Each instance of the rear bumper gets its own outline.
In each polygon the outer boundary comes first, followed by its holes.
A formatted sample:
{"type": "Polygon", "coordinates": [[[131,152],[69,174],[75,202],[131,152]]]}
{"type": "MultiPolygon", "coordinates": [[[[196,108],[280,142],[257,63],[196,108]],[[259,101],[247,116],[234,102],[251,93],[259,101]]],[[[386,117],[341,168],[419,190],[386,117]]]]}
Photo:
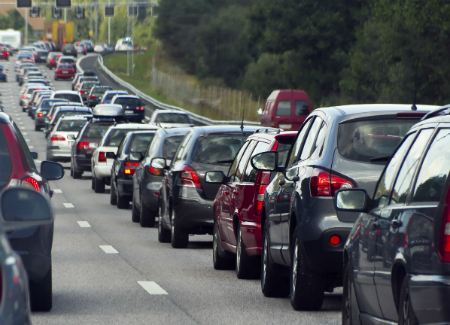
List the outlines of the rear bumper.
{"type": "Polygon", "coordinates": [[[100,179],[107,178],[111,176],[111,170],[112,166],[113,165],[101,163],[103,164],[96,164],[93,168],[94,173],[96,177],[96,178],[100,179]]]}
{"type": "Polygon", "coordinates": [[[66,148],[58,146],[53,146],[47,149],[47,153],[48,159],[52,160],[61,161],[70,161],[71,155],[71,148],[66,148]]]}
{"type": "Polygon", "coordinates": [[[60,79],[72,79],[74,76],[71,74],[55,74],[55,78],[60,79]]]}
{"type": "Polygon", "coordinates": [[[83,157],[75,155],[74,159],[75,161],[75,168],[81,171],[91,171],[91,159],[84,156],[83,157]]]}
{"type": "Polygon", "coordinates": [[[131,197],[133,193],[132,183],[132,179],[120,179],[120,178],[116,180],[117,182],[118,191],[120,196],[129,196],[131,197]]]}

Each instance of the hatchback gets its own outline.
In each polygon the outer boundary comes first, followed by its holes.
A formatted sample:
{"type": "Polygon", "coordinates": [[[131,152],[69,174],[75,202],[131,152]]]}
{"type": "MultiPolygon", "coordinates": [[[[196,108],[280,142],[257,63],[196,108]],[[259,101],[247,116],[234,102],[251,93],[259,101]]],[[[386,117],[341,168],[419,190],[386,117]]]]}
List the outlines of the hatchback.
{"type": "Polygon", "coordinates": [[[43,99],[41,103],[38,106],[35,113],[35,131],[39,131],[41,128],[46,126],[46,122],[45,124],[47,114],[54,103],[61,102],[67,103],[70,101],[63,99],[52,99],[46,98],[48,99],[43,99]]]}
{"type": "Polygon", "coordinates": [[[155,110],[150,118],[149,124],[155,124],[159,125],[163,128],[185,127],[189,127],[194,126],[194,124],[191,119],[189,115],[183,112],[167,110],[155,110]]]}
{"type": "Polygon", "coordinates": [[[40,50],[37,52],[37,56],[35,62],[38,63],[46,63],[46,59],[48,55],[49,52],[45,50],[40,50]]]}
{"type": "Polygon", "coordinates": [[[78,92],[65,90],[60,90],[62,91],[56,91],[52,94],[51,98],[55,98],[66,99],[70,101],[70,102],[74,102],[78,103],[83,104],[83,101],[81,97],[78,92]]]}
{"type": "Polygon", "coordinates": [[[49,135],[54,129],[59,119],[63,117],[74,116],[92,116],[92,111],[90,108],[82,106],[68,106],[70,103],[67,106],[61,105],[52,110],[51,114],[49,114],[49,118],[46,122],[47,126],[44,133],[48,139],[49,135]]]}
{"type": "Polygon", "coordinates": [[[54,80],[65,79],[73,79],[74,77],[75,71],[72,65],[68,64],[59,64],[56,69],[54,73],[54,80]]]}
{"type": "Polygon", "coordinates": [[[205,181],[205,171],[218,170],[226,173],[238,152],[248,137],[256,131],[258,127],[248,126],[241,128],[240,126],[216,126],[194,127],[188,132],[176,152],[169,168],[165,158],[157,157],[152,159],[151,167],[162,170],[169,169],[167,173],[160,197],[162,225],[165,229],[171,229],[171,243],[173,248],[184,248],[188,246],[189,240],[189,234],[212,234],[214,221],[213,214],[213,204],[220,184],[210,184],[205,181]]]}
{"type": "Polygon", "coordinates": [[[100,103],[100,101],[106,91],[112,90],[112,87],[108,86],[95,86],[93,87],[92,87],[87,97],[87,101],[86,105],[89,107],[93,107],[100,103]]]}
{"type": "Polygon", "coordinates": [[[86,44],[82,43],[84,42],[79,41],[77,42],[75,42],[74,45],[75,48],[77,53],[83,54],[86,55],[87,53],[86,44]]]}
{"type": "Polygon", "coordinates": [[[72,56],[76,58],[77,56],[77,50],[75,48],[74,44],[64,44],[62,48],[62,51],[63,55],[72,56]]]}
{"type": "Polygon", "coordinates": [[[278,157],[276,152],[261,153],[252,158],[252,165],[262,171],[280,171],[269,184],[264,195],[263,208],[261,218],[263,238],[261,285],[264,296],[290,296],[291,305],[296,310],[316,310],[321,308],[325,291],[330,292],[336,287],[342,286],[342,255],[344,244],[357,217],[357,213],[336,211],[333,203],[336,190],[359,187],[372,194],[379,177],[387,161],[410,128],[428,111],[435,109],[435,106],[417,106],[418,110],[412,110],[410,105],[353,105],[316,109],[307,119],[300,130],[290,152],[285,166],[280,167],[276,164],[278,157]],[[267,163],[271,168],[261,167],[267,163]]]}
{"type": "Polygon", "coordinates": [[[80,87],[79,92],[82,98],[84,103],[86,103],[89,95],[90,90],[95,86],[101,86],[101,85],[100,81],[96,80],[98,81],[83,81],[80,87]]]}
{"type": "Polygon", "coordinates": [[[10,55],[9,51],[5,48],[0,48],[0,59],[4,59],[3,60],[9,61],[9,57],[10,55]]]}
{"type": "Polygon", "coordinates": [[[63,64],[66,65],[71,65],[75,73],[77,69],[76,68],[76,60],[74,58],[65,56],[63,56],[58,59],[56,67],[63,64]]]}
{"type": "Polygon", "coordinates": [[[128,95],[128,92],[126,91],[116,90],[113,90],[105,92],[100,102],[102,104],[109,104],[114,96],[119,95],[128,95]]]}
{"type": "Polygon", "coordinates": [[[140,122],[144,118],[145,114],[145,104],[142,103],[138,96],[126,95],[115,95],[111,100],[111,104],[116,104],[120,105],[124,108],[127,119],[140,122]]]}
{"type": "Polygon", "coordinates": [[[390,160],[380,178],[373,194],[362,189],[342,190],[336,193],[336,208],[343,213],[362,212],[355,223],[344,248],[344,288],[342,324],[352,324],[352,320],[359,320],[363,323],[436,324],[450,324],[450,317],[447,306],[450,298],[450,273],[449,269],[450,257],[450,177],[450,126],[449,105],[440,109],[431,113],[414,126],[408,132],[390,160]]]}

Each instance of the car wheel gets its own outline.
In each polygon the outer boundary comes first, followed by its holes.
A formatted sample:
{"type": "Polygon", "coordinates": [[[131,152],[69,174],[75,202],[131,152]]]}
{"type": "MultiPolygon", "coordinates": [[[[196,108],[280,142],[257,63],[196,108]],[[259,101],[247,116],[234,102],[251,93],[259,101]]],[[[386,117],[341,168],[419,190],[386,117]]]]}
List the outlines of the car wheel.
{"type": "Polygon", "coordinates": [[[323,304],[324,294],[324,281],[322,277],[308,268],[306,264],[306,260],[301,245],[297,227],[296,227],[294,231],[292,252],[291,265],[291,277],[290,294],[291,306],[296,310],[319,310],[323,304]]]}
{"type": "Polygon", "coordinates": [[[130,201],[128,196],[120,196],[117,190],[116,191],[117,203],[116,205],[118,209],[127,209],[129,206],[129,201],[130,201]]]}
{"type": "Polygon", "coordinates": [[[52,307],[52,271],[51,266],[49,270],[45,276],[39,283],[35,283],[30,281],[29,285],[30,293],[30,303],[32,311],[50,311],[52,307]]]}
{"type": "Polygon", "coordinates": [[[95,177],[96,176],[92,175],[91,180],[91,189],[94,190],[95,188],[95,177]]]}
{"type": "Polygon", "coordinates": [[[261,290],[265,297],[287,297],[289,294],[289,278],[284,276],[283,275],[284,271],[282,266],[274,262],[269,249],[270,245],[270,239],[268,225],[264,226],[264,232],[262,252],[261,257],[261,290]]]}
{"type": "Polygon", "coordinates": [[[110,196],[110,204],[112,205],[116,205],[117,203],[117,195],[115,189],[114,183],[112,182],[111,181],[110,196]]]}
{"type": "Polygon", "coordinates": [[[407,276],[405,276],[402,285],[400,296],[399,306],[399,310],[398,315],[399,313],[398,325],[418,325],[419,323],[412,306],[410,297],[410,293],[407,276]]]}
{"type": "Polygon", "coordinates": [[[159,213],[158,232],[158,241],[162,243],[167,243],[171,242],[171,231],[168,229],[164,228],[163,224],[162,223],[162,213],[161,204],[159,204],[159,213]]]}
{"type": "Polygon", "coordinates": [[[171,244],[173,248],[185,248],[189,245],[189,240],[187,231],[184,230],[179,228],[175,223],[175,221],[173,217],[172,216],[171,225],[171,244]]]}
{"type": "Polygon", "coordinates": [[[351,267],[350,262],[347,262],[344,267],[343,284],[342,314],[342,325],[351,325],[359,323],[359,318],[360,314],[358,306],[354,292],[353,284],[353,280],[351,272],[351,267]]]}
{"type": "Polygon", "coordinates": [[[140,223],[141,227],[154,227],[155,223],[155,219],[156,215],[155,211],[153,211],[147,208],[143,202],[142,198],[141,200],[140,211],[140,223]]]}
{"type": "Polygon", "coordinates": [[[135,197],[133,194],[132,205],[132,221],[135,222],[139,222],[140,220],[140,212],[137,208],[135,204],[135,197]]]}
{"type": "Polygon", "coordinates": [[[213,263],[214,269],[219,270],[230,270],[234,268],[235,259],[228,258],[222,256],[226,254],[225,253],[220,243],[221,242],[219,230],[217,223],[214,223],[213,234],[213,263]]]}
{"type": "Polygon", "coordinates": [[[236,258],[236,264],[235,268],[236,276],[240,279],[255,279],[259,278],[260,274],[260,269],[259,260],[252,256],[247,255],[245,248],[244,242],[243,244],[241,227],[239,226],[237,230],[237,235],[236,258]]]}
{"type": "Polygon", "coordinates": [[[104,193],[105,191],[105,183],[104,179],[98,179],[96,176],[94,179],[94,189],[95,193],[104,193]]]}
{"type": "Polygon", "coordinates": [[[82,172],[77,171],[73,166],[72,177],[75,179],[81,179],[82,175],[82,172]]]}

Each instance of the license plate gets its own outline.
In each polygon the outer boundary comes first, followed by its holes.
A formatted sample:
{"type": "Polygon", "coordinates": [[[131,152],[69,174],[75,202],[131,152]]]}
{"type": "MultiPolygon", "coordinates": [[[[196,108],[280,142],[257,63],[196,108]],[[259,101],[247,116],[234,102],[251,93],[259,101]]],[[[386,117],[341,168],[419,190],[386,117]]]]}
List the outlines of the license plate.
{"type": "Polygon", "coordinates": [[[126,109],[125,114],[134,114],[134,111],[132,110],[127,110],[126,109]]]}
{"type": "Polygon", "coordinates": [[[67,71],[63,71],[61,72],[67,74],[69,72],[67,71]]]}
{"type": "Polygon", "coordinates": [[[292,124],[279,124],[279,128],[285,129],[289,129],[292,128],[292,124]]]}

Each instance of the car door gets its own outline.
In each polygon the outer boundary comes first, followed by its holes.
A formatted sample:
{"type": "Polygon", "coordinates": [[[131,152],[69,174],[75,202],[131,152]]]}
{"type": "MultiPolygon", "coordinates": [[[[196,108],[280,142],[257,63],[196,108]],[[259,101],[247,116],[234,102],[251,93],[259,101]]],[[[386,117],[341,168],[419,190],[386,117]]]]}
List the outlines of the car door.
{"type": "Polygon", "coordinates": [[[361,214],[360,218],[359,245],[352,257],[353,274],[356,294],[358,298],[360,311],[378,317],[383,317],[380,306],[375,286],[374,277],[375,268],[374,259],[376,256],[376,239],[377,233],[376,224],[381,214],[381,210],[388,205],[389,196],[400,165],[403,161],[405,155],[414,139],[417,134],[413,133],[407,136],[400,145],[387,165],[379,181],[375,190],[373,199],[374,203],[373,208],[370,212],[361,214]]]}

